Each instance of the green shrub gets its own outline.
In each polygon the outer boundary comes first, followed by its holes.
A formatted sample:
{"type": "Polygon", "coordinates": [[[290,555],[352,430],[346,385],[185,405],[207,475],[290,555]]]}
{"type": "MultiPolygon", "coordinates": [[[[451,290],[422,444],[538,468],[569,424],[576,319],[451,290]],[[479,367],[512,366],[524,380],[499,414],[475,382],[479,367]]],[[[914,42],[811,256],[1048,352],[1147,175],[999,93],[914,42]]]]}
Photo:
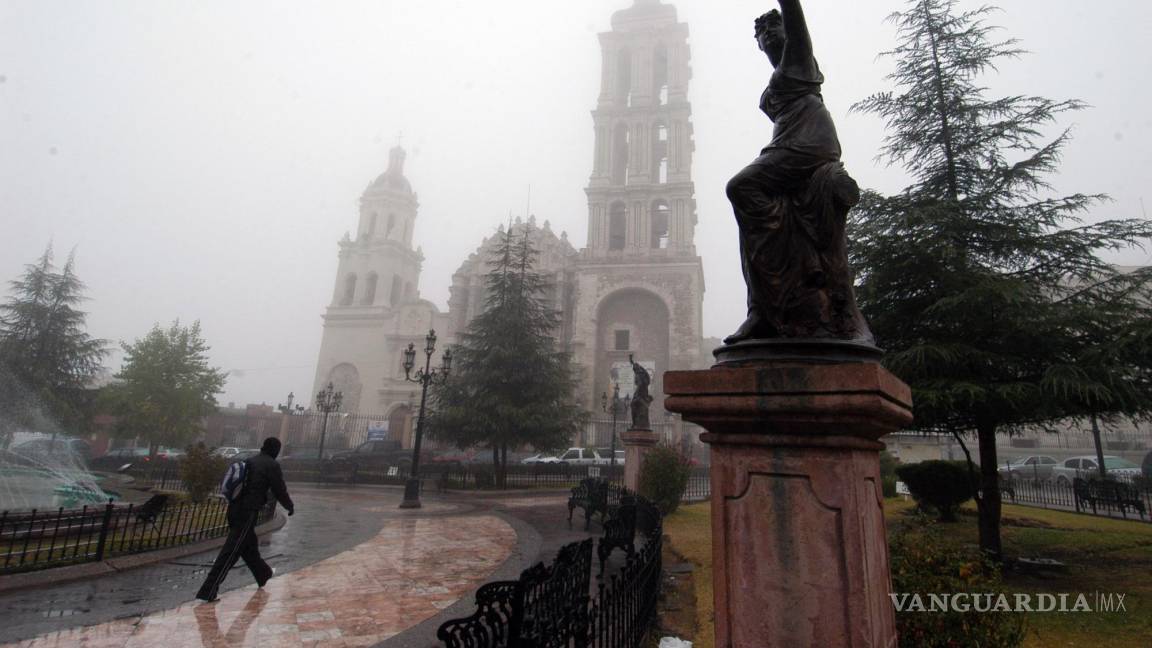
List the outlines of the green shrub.
{"type": "MultiPolygon", "coordinates": [[[[893,535],[890,544],[891,570],[894,594],[898,596],[918,594],[926,607],[930,605],[929,594],[998,594],[1004,591],[996,564],[982,559],[977,549],[965,550],[944,542],[942,532],[938,526],[923,519],[905,525],[893,535]]],[[[896,612],[897,632],[900,646],[920,648],[954,648],[967,646],[980,647],[1013,648],[1022,645],[1025,634],[1023,615],[1011,612],[911,611],[906,608],[896,612]]]]}
{"type": "Polygon", "coordinates": [[[975,488],[966,463],[962,461],[948,461],[934,460],[898,466],[894,471],[907,486],[912,496],[923,510],[930,506],[939,512],[939,520],[943,522],[952,522],[956,520],[955,512],[959,505],[973,497],[975,488]]]}
{"type": "Polygon", "coordinates": [[[674,449],[666,446],[657,446],[649,452],[641,468],[639,478],[639,494],[655,504],[664,515],[672,514],[679,505],[691,472],[689,460],[674,449]]]}
{"type": "Polygon", "coordinates": [[[880,453],[879,461],[882,491],[883,497],[887,498],[896,496],[896,480],[897,482],[896,469],[900,462],[889,452],[884,451],[880,453]]]}
{"type": "Polygon", "coordinates": [[[180,463],[180,475],[191,500],[196,503],[204,502],[209,496],[217,491],[228,467],[228,461],[224,458],[213,455],[202,442],[186,447],[186,456],[180,463]]]}

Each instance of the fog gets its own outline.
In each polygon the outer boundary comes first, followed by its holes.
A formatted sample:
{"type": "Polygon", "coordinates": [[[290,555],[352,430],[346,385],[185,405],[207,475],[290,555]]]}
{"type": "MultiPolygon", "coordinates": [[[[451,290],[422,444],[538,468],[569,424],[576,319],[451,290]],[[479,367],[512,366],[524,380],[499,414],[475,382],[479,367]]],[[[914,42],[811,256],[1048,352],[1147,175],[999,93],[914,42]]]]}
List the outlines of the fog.
{"type": "MultiPolygon", "coordinates": [[[[452,272],[501,222],[531,212],[582,248],[587,237],[585,186],[592,168],[592,122],[601,68],[598,32],[607,31],[611,14],[632,0],[450,2],[445,0],[350,2],[82,2],[0,0],[0,282],[12,280],[52,242],[60,261],[75,248],[79,276],[88,284],[88,332],[114,342],[135,340],[157,322],[200,320],[215,364],[232,372],[220,403],[281,402],[292,389],[300,399],[311,390],[324,312],[335,287],[337,241],[357,224],[359,194],[386,166],[388,149],[401,140],[408,153],[406,172],[421,201],[415,237],[426,256],[419,293],[445,310],[452,272]]],[[[1152,4],[1132,1],[1011,0],[992,20],[1031,53],[986,79],[993,92],[1079,98],[1093,106],[1060,122],[1075,129],[1055,186],[1060,193],[1105,192],[1114,198],[1088,218],[1140,217],[1152,159],[1152,126],[1146,86],[1152,66],[1152,4]]],[[[771,69],[752,39],[752,21],[773,2],[682,0],[674,3],[691,30],[698,250],[705,268],[705,335],[726,336],[743,318],[743,289],[736,253],[736,230],[723,185],[770,140],[771,124],[756,106],[771,69]]],[[[876,54],[894,45],[895,31],[883,18],[904,4],[893,0],[805,3],[818,57],[827,78],[824,96],[838,123],[846,165],[862,186],[893,192],[907,184],[903,171],[873,161],[884,133],[878,119],[848,114],[850,104],[890,85],[884,79],[892,64],[876,54]]],[[[1132,251],[1108,257],[1119,264],[1148,264],[1148,252],[1132,251]]],[[[113,372],[121,365],[118,352],[107,361],[113,372]]]]}

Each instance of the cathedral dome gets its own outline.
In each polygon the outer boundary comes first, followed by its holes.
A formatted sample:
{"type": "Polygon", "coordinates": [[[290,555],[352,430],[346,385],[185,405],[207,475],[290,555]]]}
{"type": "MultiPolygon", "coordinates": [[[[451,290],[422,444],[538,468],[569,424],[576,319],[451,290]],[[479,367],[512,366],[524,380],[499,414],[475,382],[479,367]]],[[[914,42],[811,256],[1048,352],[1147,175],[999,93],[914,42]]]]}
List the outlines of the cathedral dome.
{"type": "Polygon", "coordinates": [[[403,169],[406,153],[402,147],[397,146],[390,150],[388,169],[369,185],[365,193],[373,193],[381,191],[397,192],[405,194],[413,194],[410,183],[404,175],[403,169]]]}

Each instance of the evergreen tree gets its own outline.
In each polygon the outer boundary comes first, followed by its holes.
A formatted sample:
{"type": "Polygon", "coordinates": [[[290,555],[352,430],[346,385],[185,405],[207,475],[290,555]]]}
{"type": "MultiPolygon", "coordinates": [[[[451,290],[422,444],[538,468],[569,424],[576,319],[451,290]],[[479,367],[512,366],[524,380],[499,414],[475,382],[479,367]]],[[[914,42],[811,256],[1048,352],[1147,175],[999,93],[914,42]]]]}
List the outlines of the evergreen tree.
{"type": "Polygon", "coordinates": [[[50,244],[36,263],[27,265],[22,276],[10,282],[11,298],[0,306],[0,440],[6,444],[15,428],[26,427],[42,430],[77,432],[84,427],[86,403],[85,391],[101,369],[101,362],[106,353],[104,340],[91,338],[85,330],[86,313],[76,308],[83,298],[84,285],[75,274],[74,255],[70,255],[64,267],[58,271],[53,264],[53,251],[50,244]]]}
{"type": "Polygon", "coordinates": [[[994,7],[959,12],[956,0],[910,0],[906,10],[891,17],[899,32],[899,46],[887,53],[897,64],[890,78],[898,90],[875,94],[854,106],[854,110],[877,114],[887,122],[888,133],[881,158],[906,168],[913,183],[894,197],[868,193],[854,212],[852,255],[858,274],[858,297],[880,345],[889,351],[884,364],[912,386],[918,429],[952,433],[963,444],[962,434],[976,432],[980,469],[979,523],[981,547],[992,557],[1000,558],[1000,495],[997,482],[996,434],[1063,419],[1142,414],[1152,409],[1152,318],[1149,268],[1122,274],[1101,259],[1098,253],[1140,245],[1152,234],[1152,226],[1140,218],[1085,224],[1078,219],[1106,197],[1082,194],[1057,197],[1045,178],[1057,169],[1068,129],[1047,140],[1043,132],[1063,113],[1084,108],[1081,102],[1020,95],[991,98],[979,79],[1000,61],[1021,55],[1015,40],[996,41],[986,19],[994,7]]]}
{"type": "Polygon", "coordinates": [[[157,325],[143,338],[131,344],[121,344],[126,356],[121,370],[116,376],[118,382],[106,389],[106,402],[120,417],[116,430],[121,436],[147,440],[154,455],[160,445],[180,447],[193,440],[201,430],[202,419],[216,410],[215,395],[222,391],[227,373],[209,366],[207,355],[209,347],[202,337],[199,322],[183,327],[177,320],[166,330],[157,325]]]}
{"type": "Polygon", "coordinates": [[[564,446],[588,419],[575,397],[579,382],[573,367],[570,354],[559,348],[555,336],[560,316],[543,298],[550,284],[533,268],[538,254],[529,237],[527,225],[519,238],[511,227],[499,234],[500,238],[487,263],[485,310],[471,321],[453,350],[455,364],[451,378],[435,391],[433,413],[428,417],[429,430],[435,437],[453,442],[459,447],[487,446],[492,452],[498,486],[504,486],[508,449],[527,444],[543,449],[564,446]]]}

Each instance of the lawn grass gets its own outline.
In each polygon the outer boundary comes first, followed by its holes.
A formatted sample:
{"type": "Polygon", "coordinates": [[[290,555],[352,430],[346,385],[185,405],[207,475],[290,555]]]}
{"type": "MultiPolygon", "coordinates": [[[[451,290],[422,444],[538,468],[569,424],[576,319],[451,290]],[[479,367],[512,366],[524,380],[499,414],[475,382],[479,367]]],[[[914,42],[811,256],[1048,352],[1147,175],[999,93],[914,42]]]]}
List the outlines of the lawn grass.
{"type": "MultiPolygon", "coordinates": [[[[1125,594],[1126,613],[1023,613],[1028,629],[1025,646],[1029,648],[1077,646],[1140,648],[1152,647],[1152,523],[1116,520],[1086,515],[1014,505],[1004,505],[1002,535],[1006,556],[1052,558],[1067,564],[1067,571],[1032,575],[1005,573],[1005,586],[1009,591],[1036,593],[1084,593],[1092,598],[1096,592],[1125,594]]],[[[682,506],[663,523],[675,551],[696,565],[695,580],[698,634],[693,639],[695,647],[713,648],[713,603],[712,592],[710,503],[682,506]]],[[[948,525],[947,540],[975,551],[978,539],[974,506],[969,505],[962,509],[959,522],[948,525]]],[[[885,515],[890,534],[907,521],[914,504],[898,498],[885,501],[885,515]]]]}

